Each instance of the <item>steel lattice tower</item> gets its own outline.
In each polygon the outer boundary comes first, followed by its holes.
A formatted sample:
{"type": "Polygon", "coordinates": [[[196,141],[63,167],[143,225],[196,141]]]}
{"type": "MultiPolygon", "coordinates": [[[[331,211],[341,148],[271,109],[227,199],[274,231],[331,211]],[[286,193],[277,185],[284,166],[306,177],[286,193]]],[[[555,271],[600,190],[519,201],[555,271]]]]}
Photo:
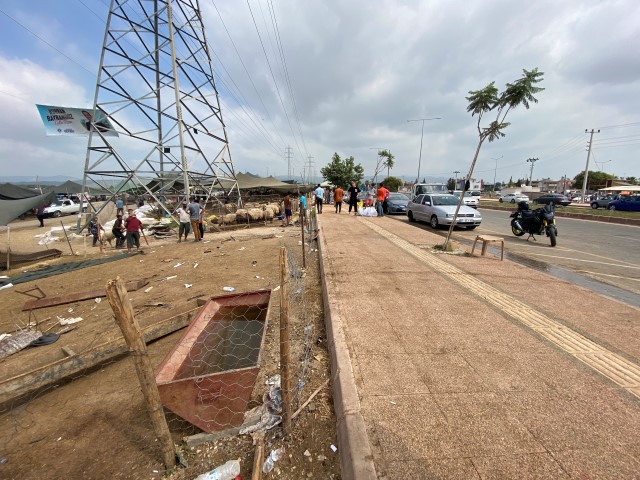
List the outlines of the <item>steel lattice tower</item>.
{"type": "Polygon", "coordinates": [[[165,196],[171,193],[183,195],[198,193],[209,198],[213,190],[221,188],[239,202],[240,197],[222,115],[198,0],[112,0],[105,31],[93,107],[93,119],[100,111],[108,117],[116,132],[93,128],[89,135],[83,183],[83,187],[97,185],[114,196],[121,192],[136,190],[153,198],[161,208],[170,213],[165,196]]]}

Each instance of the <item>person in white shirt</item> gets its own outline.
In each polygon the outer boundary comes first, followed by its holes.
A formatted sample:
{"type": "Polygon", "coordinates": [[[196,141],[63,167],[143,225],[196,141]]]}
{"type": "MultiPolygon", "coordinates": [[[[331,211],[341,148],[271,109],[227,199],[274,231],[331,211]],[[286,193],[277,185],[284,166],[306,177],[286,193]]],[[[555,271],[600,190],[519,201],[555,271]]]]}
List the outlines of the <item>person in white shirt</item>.
{"type": "Polygon", "coordinates": [[[190,214],[187,208],[187,203],[183,202],[181,207],[176,210],[176,213],[178,213],[179,219],[179,241],[180,243],[184,232],[184,238],[185,242],[190,231],[190,214]]]}
{"type": "Polygon", "coordinates": [[[316,209],[318,214],[322,214],[322,209],[325,190],[320,186],[322,185],[318,184],[316,189],[314,190],[315,200],[316,209]]]}

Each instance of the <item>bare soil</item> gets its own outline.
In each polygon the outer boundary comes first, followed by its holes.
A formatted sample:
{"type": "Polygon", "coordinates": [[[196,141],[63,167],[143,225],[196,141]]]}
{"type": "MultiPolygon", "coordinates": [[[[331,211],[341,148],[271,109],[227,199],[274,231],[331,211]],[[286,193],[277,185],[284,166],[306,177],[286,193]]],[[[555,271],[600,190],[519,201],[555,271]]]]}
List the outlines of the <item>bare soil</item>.
{"type": "MultiPolygon", "coordinates": [[[[61,336],[56,343],[20,351],[0,362],[0,387],[9,379],[66,358],[62,346],[76,354],[99,349],[105,342],[122,337],[105,298],[100,303],[90,300],[33,311],[31,316],[21,308],[30,297],[17,293],[38,285],[49,297],[105,287],[106,282],[118,276],[125,280],[149,279],[149,285],[129,294],[137,319],[143,327],[196,306],[197,299],[226,294],[222,287],[234,287],[236,292],[274,289],[280,285],[279,251],[283,245],[301,263],[300,229],[273,225],[221,233],[207,233],[203,242],[150,239],[142,255],[125,255],[106,246],[104,253],[90,246],[85,249],[82,237],[71,241],[76,254],[2,273],[12,276],[48,265],[112,255],[122,256],[120,260],[38,280],[0,291],[0,333],[11,332],[37,322],[40,330],[60,331],[56,317],[83,317],[74,330],[61,336]]],[[[254,452],[251,436],[245,434],[187,448],[183,438],[201,431],[169,411],[164,410],[174,442],[184,464],[166,472],[131,359],[124,355],[83,371],[72,380],[56,381],[40,392],[0,405],[0,479],[78,478],[91,479],[190,479],[232,459],[241,458],[242,478],[250,479],[254,452]]],[[[266,433],[266,454],[283,445],[286,453],[269,475],[285,479],[316,478],[340,478],[339,455],[330,447],[337,444],[331,387],[327,384],[294,421],[292,431],[286,435],[279,425],[266,433]]],[[[290,313],[293,383],[302,385],[295,397],[293,411],[331,376],[324,330],[317,252],[309,254],[306,271],[297,267],[296,283],[302,301],[293,305],[290,313]]],[[[273,291],[261,369],[248,408],[261,404],[266,379],[279,372],[279,336],[280,290],[273,291]]],[[[11,233],[12,250],[28,252],[37,250],[35,235],[49,229],[26,226],[11,233]]],[[[181,337],[183,329],[148,345],[151,361],[156,368],[181,337]]],[[[53,245],[64,251],[66,242],[53,245]]],[[[74,223],[68,217],[64,224],[74,223]]]]}

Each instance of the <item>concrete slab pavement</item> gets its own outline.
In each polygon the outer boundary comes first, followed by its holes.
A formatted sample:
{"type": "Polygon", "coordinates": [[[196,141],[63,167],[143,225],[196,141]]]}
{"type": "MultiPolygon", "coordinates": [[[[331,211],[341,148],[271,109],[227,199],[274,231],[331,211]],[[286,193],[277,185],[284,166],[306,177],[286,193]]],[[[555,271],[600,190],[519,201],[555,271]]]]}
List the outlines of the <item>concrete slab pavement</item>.
{"type": "Polygon", "coordinates": [[[431,247],[443,239],[425,229],[389,218],[369,218],[335,214],[328,210],[319,217],[321,261],[325,294],[325,313],[333,363],[332,368],[343,478],[581,478],[638,478],[640,467],[638,436],[640,429],[640,310],[507,261],[502,262],[490,255],[484,257],[433,253],[431,247]]]}

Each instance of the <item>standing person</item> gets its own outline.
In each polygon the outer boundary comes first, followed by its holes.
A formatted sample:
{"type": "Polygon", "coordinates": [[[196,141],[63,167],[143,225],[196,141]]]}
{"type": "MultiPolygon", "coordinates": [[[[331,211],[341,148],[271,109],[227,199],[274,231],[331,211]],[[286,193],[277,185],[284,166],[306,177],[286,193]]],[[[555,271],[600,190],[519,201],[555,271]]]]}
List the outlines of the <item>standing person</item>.
{"type": "Polygon", "coordinates": [[[318,214],[322,214],[322,210],[324,195],[324,189],[318,184],[316,189],[314,190],[315,200],[316,209],[318,214]]]}
{"type": "Polygon", "coordinates": [[[195,197],[191,197],[190,202],[187,207],[190,215],[190,220],[191,226],[194,232],[195,242],[201,241],[200,231],[199,226],[201,206],[196,200],[195,197]]]}
{"type": "Polygon", "coordinates": [[[375,197],[376,191],[373,184],[372,184],[368,186],[365,186],[365,200],[364,205],[365,207],[369,207],[373,206],[373,202],[375,197]]]}
{"type": "Polygon", "coordinates": [[[45,213],[46,204],[42,204],[36,208],[36,215],[39,222],[39,227],[44,227],[44,223],[45,213]]]}
{"type": "Polygon", "coordinates": [[[116,239],[116,249],[120,249],[124,246],[125,238],[123,231],[123,222],[121,214],[117,214],[117,218],[112,227],[112,233],[116,239]]]}
{"type": "Polygon", "coordinates": [[[132,248],[135,243],[136,249],[139,250],[140,244],[140,232],[142,229],[142,222],[138,219],[137,219],[135,214],[131,208],[128,212],[129,216],[125,219],[126,237],[127,243],[128,253],[131,253],[132,248]]]}
{"type": "Polygon", "coordinates": [[[300,204],[300,216],[301,222],[304,226],[306,219],[307,201],[306,197],[304,193],[303,192],[300,196],[299,200],[300,204]]]}
{"type": "Polygon", "coordinates": [[[176,213],[178,213],[179,221],[179,244],[182,240],[182,237],[184,233],[184,238],[185,242],[190,231],[190,215],[187,209],[187,203],[183,202],[181,207],[176,210],[176,213]]]}
{"type": "Polygon", "coordinates": [[[288,226],[291,224],[292,214],[292,204],[291,195],[287,194],[284,199],[283,202],[284,203],[285,219],[284,226],[288,226]]]}
{"type": "Polygon", "coordinates": [[[360,189],[356,186],[356,182],[352,179],[350,188],[348,189],[349,197],[349,215],[353,207],[354,215],[357,215],[357,211],[358,193],[360,193],[360,189]]]}
{"type": "Polygon", "coordinates": [[[200,239],[204,239],[204,222],[203,218],[204,214],[204,208],[201,207],[199,212],[198,227],[200,235],[200,239]]]}
{"type": "Polygon", "coordinates": [[[92,246],[96,248],[99,237],[99,232],[100,230],[104,231],[104,229],[99,223],[96,217],[92,217],[89,223],[88,228],[89,232],[93,237],[93,242],[92,246]]]}
{"type": "Polygon", "coordinates": [[[116,213],[121,216],[124,214],[124,202],[122,198],[118,197],[116,201],[117,212],[116,213]]]}
{"type": "Polygon", "coordinates": [[[341,213],[341,208],[344,194],[344,190],[339,186],[337,186],[334,191],[334,195],[335,209],[336,213],[341,213]]]}
{"type": "Polygon", "coordinates": [[[384,183],[380,183],[376,193],[376,211],[378,215],[378,216],[383,217],[384,215],[384,208],[385,194],[386,190],[383,184],[384,183]]]}

